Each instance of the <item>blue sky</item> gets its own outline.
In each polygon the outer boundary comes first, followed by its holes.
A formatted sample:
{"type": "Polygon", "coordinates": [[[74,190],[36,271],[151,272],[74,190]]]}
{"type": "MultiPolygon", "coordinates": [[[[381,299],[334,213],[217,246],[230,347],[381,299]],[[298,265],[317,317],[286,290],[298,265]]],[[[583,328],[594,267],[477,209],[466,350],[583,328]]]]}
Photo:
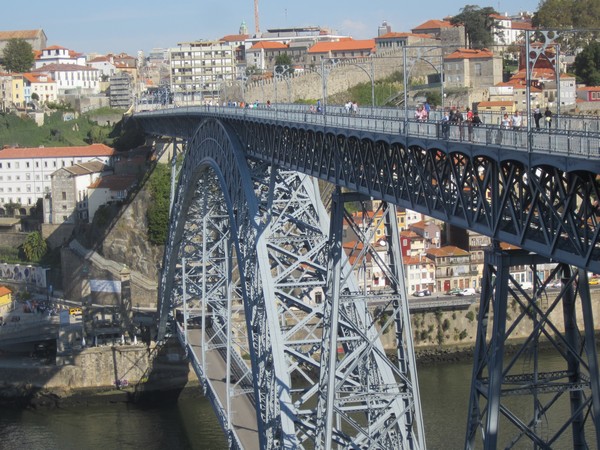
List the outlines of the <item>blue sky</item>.
{"type": "MultiPolygon", "coordinates": [[[[156,47],[175,47],[177,43],[202,39],[217,39],[227,34],[236,34],[242,21],[246,22],[251,34],[254,30],[254,0],[199,0],[167,1],[147,0],[141,3],[135,0],[68,1],[29,0],[24,7],[4,8],[0,16],[0,31],[43,28],[48,38],[48,45],[60,45],[79,52],[117,53],[123,51],[133,55],[139,50],[148,51],[156,47]]],[[[395,32],[407,31],[429,19],[441,19],[446,16],[458,14],[465,4],[478,4],[474,1],[432,0],[419,1],[405,0],[301,0],[297,1],[275,0],[259,0],[260,29],[300,26],[323,26],[358,39],[374,38],[378,27],[385,19],[395,32]]],[[[536,11],[540,0],[502,1],[496,0],[479,6],[491,6],[500,12],[536,11]]]]}

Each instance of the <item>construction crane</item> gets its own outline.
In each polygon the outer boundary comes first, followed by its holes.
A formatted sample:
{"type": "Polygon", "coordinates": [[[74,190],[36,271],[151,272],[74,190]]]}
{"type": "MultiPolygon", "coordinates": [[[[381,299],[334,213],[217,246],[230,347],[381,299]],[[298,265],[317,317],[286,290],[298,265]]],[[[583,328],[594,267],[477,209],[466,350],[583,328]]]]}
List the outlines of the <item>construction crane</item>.
{"type": "Polygon", "coordinates": [[[254,11],[255,29],[255,33],[257,36],[260,32],[259,17],[258,3],[258,0],[254,0],[254,11]]]}

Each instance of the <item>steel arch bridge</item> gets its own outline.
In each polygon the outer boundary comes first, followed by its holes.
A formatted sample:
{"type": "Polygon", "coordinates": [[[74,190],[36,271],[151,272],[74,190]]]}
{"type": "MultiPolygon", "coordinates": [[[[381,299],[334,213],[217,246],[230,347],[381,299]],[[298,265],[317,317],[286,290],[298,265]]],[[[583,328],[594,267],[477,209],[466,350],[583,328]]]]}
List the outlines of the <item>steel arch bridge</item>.
{"type": "Polygon", "coordinates": [[[598,136],[572,134],[566,146],[561,135],[522,134],[480,127],[466,143],[463,130],[452,129],[448,140],[442,140],[436,123],[416,123],[385,111],[370,111],[367,116],[308,115],[297,108],[253,111],[213,107],[172,109],[134,115],[146,133],[184,143],[185,155],[172,204],[171,221],[159,293],[159,334],[163,335],[174,308],[202,310],[202,327],[193,343],[185,319],[181,338],[233,448],[421,448],[425,447],[408,305],[404,285],[395,206],[408,208],[517,246],[533,254],[508,255],[497,249],[489,252],[480,303],[479,327],[465,447],[473,448],[480,433],[484,448],[497,448],[499,423],[504,419],[517,429],[512,442],[528,439],[546,449],[571,425],[583,446],[585,417],[599,430],[600,394],[587,271],[600,272],[597,211],[599,160],[589,157],[597,151],[598,136]],[[511,295],[521,303],[523,312],[515,321],[535,323],[529,346],[557,331],[548,314],[562,301],[567,330],[555,346],[561,346],[569,368],[561,375],[534,370],[535,387],[526,376],[521,378],[523,392],[535,392],[536,404],[532,420],[520,418],[502,400],[515,382],[514,363],[503,364],[503,345],[514,325],[507,328],[506,301],[511,295]],[[549,280],[536,279],[533,294],[525,293],[507,272],[511,264],[536,266],[554,260],[565,285],[549,312],[538,305],[549,280]],[[543,436],[536,425],[557,399],[543,405],[537,392],[571,392],[572,415],[553,437],[543,436]],[[389,285],[376,296],[386,304],[375,313],[368,307],[374,296],[357,275],[368,257],[381,267],[389,285]],[[380,214],[364,214],[359,222],[343,208],[346,201],[363,202],[382,199],[380,214]],[[359,235],[360,246],[342,251],[343,220],[359,235]],[[396,334],[397,354],[392,360],[384,353],[381,337],[389,330],[396,334]],[[231,410],[256,410],[255,429],[238,423],[231,410]],[[384,228],[388,246],[384,256],[373,249],[374,230],[384,228]],[[583,340],[577,330],[575,300],[579,296],[586,321],[583,340]],[[334,186],[331,203],[326,209],[317,178],[334,186]],[[225,361],[221,381],[209,373],[218,360],[225,361]],[[566,377],[560,389],[551,383],[566,377]]]}

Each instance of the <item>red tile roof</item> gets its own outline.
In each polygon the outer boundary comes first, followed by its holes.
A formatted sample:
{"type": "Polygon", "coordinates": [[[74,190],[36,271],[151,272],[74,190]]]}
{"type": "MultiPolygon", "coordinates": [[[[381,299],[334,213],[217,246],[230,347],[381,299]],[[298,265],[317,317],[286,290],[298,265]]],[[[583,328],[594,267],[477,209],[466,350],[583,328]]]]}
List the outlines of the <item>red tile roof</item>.
{"type": "Polygon", "coordinates": [[[375,38],[375,40],[384,39],[402,38],[405,37],[428,38],[431,38],[431,35],[427,34],[410,33],[406,32],[390,32],[375,38]]]}
{"type": "Polygon", "coordinates": [[[65,49],[67,48],[57,45],[54,45],[47,47],[42,50],[56,50],[65,49]]]}
{"type": "Polygon", "coordinates": [[[596,92],[600,91],[600,86],[585,86],[587,87],[582,87],[577,89],[577,91],[583,91],[596,92]]]}
{"type": "Polygon", "coordinates": [[[452,245],[448,245],[443,247],[437,248],[431,248],[427,250],[427,253],[433,255],[437,257],[454,256],[469,256],[470,254],[469,252],[452,245]]]}
{"type": "Polygon", "coordinates": [[[227,35],[222,38],[221,37],[221,41],[230,42],[240,41],[244,41],[250,36],[246,34],[233,34],[231,35],[227,35]]]}
{"type": "Polygon", "coordinates": [[[12,290],[5,286],[0,286],[0,296],[6,296],[4,295],[12,294],[12,290]]]}
{"type": "Polygon", "coordinates": [[[66,147],[47,147],[25,148],[8,148],[0,150],[0,159],[14,159],[37,158],[77,157],[91,157],[112,156],[116,153],[114,149],[103,144],[93,144],[88,146],[66,147]]]}
{"type": "Polygon", "coordinates": [[[444,58],[445,60],[454,59],[466,59],[487,58],[491,58],[494,56],[493,52],[487,49],[471,49],[459,48],[444,58]]]}
{"type": "Polygon", "coordinates": [[[24,73],[23,76],[26,79],[31,83],[54,83],[54,81],[50,76],[46,76],[46,79],[44,80],[41,79],[44,74],[38,73],[24,73]]]}
{"type": "Polygon", "coordinates": [[[341,51],[366,50],[375,51],[376,44],[374,39],[360,40],[356,40],[349,38],[350,39],[345,39],[335,42],[319,42],[312,46],[308,51],[309,54],[313,53],[326,53],[332,51],[341,51]]]}
{"type": "Polygon", "coordinates": [[[254,44],[251,48],[251,50],[254,49],[286,49],[289,47],[288,46],[284,44],[279,42],[267,41],[261,41],[263,42],[258,42],[254,44]]]}
{"type": "Polygon", "coordinates": [[[478,103],[478,107],[486,107],[503,106],[507,107],[509,106],[513,106],[514,103],[511,101],[483,101],[478,103]]]}
{"type": "Polygon", "coordinates": [[[453,27],[453,25],[448,21],[441,20],[437,20],[433,19],[435,20],[429,20],[418,26],[412,29],[414,30],[433,29],[446,28],[453,27]]]}

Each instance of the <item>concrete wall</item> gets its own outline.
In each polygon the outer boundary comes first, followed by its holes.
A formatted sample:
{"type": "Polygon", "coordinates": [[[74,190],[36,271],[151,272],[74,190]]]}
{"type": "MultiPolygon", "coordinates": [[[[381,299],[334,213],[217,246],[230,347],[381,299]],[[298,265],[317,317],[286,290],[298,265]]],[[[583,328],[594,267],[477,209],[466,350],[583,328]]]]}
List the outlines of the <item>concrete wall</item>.
{"type": "Polygon", "coordinates": [[[14,368],[3,366],[1,369],[0,390],[12,387],[25,387],[29,389],[43,389],[65,391],[88,389],[106,389],[116,387],[116,381],[130,386],[150,384],[167,388],[171,386],[182,386],[188,383],[198,381],[195,373],[191,371],[181,348],[177,342],[173,342],[158,353],[154,347],[149,348],[144,345],[88,348],[78,352],[71,358],[65,358],[64,361],[72,361],[72,364],[52,366],[28,366],[21,364],[14,368]]]}

